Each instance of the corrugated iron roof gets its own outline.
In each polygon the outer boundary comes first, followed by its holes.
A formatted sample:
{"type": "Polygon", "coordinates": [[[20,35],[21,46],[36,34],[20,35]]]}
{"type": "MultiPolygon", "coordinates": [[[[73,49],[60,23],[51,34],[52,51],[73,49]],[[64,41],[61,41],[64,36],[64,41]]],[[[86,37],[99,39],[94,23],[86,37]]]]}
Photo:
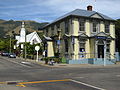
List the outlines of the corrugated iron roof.
{"type": "Polygon", "coordinates": [[[79,16],[84,17],[93,18],[91,16],[95,14],[97,14],[103,18],[101,19],[110,20],[115,20],[105,15],[95,11],[91,11],[79,9],[77,9],[75,10],[70,12],[58,18],[54,21],[46,25],[45,27],[60,20],[69,16],[73,15],[74,16],[79,16]]]}

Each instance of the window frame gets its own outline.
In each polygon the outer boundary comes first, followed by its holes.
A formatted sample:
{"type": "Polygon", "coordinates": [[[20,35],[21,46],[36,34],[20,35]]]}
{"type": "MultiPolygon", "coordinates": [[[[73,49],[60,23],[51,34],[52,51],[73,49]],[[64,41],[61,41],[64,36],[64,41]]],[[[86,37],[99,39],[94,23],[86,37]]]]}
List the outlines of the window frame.
{"type": "Polygon", "coordinates": [[[48,30],[50,29],[46,28],[46,36],[48,36],[48,32],[50,32],[48,30]]]}
{"type": "Polygon", "coordinates": [[[82,41],[79,42],[79,51],[81,53],[85,52],[86,50],[85,50],[85,44],[86,44],[86,42],[82,40],[82,41]],[[81,51],[81,49],[84,49],[84,51],[81,51]],[[81,45],[81,44],[83,44],[81,45]],[[82,46],[82,48],[81,47],[82,46]],[[82,46],[83,45],[83,46],[82,46]]]}
{"type": "Polygon", "coordinates": [[[53,36],[54,32],[54,25],[52,25],[51,28],[51,33],[53,36]]]}
{"type": "Polygon", "coordinates": [[[79,20],[79,31],[81,32],[85,32],[85,26],[86,20],[83,18],[79,18],[78,22],[79,20]]]}
{"type": "Polygon", "coordinates": [[[67,39],[64,40],[65,46],[65,52],[67,52],[68,54],[69,48],[69,43],[67,39]]]}
{"type": "Polygon", "coordinates": [[[92,20],[92,32],[94,33],[98,33],[100,30],[100,22],[97,20],[92,20]],[[94,27],[94,25],[95,25],[95,26],[94,27]],[[95,30],[95,31],[94,32],[94,30],[95,30]]]}
{"type": "Polygon", "coordinates": [[[105,24],[105,33],[110,33],[110,23],[109,22],[105,22],[104,26],[105,24]]]}
{"type": "Polygon", "coordinates": [[[65,33],[68,34],[69,32],[69,19],[66,19],[65,22],[65,33]]]}

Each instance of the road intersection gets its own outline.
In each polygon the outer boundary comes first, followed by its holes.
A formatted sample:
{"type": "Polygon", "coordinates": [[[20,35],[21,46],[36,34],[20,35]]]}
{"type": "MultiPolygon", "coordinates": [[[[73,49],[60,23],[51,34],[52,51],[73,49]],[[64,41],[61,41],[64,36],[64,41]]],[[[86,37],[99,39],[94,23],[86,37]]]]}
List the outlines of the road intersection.
{"type": "Polygon", "coordinates": [[[36,63],[34,63],[30,62],[26,64],[25,63],[26,62],[21,59],[12,59],[5,57],[0,57],[0,90],[20,90],[18,89],[27,90],[67,90],[119,90],[120,88],[120,68],[119,66],[115,67],[114,66],[104,67],[94,67],[88,68],[87,66],[83,68],[81,66],[79,67],[65,67],[60,66],[60,68],[58,67],[47,67],[42,65],[42,66],[36,63]],[[20,63],[23,62],[25,62],[24,63],[20,63]]]}

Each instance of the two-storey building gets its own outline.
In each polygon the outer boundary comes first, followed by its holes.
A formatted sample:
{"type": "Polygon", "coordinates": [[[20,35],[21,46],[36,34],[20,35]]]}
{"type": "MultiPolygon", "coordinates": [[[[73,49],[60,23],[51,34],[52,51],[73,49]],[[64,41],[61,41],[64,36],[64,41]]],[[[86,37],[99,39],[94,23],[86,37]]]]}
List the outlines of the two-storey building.
{"type": "MultiPolygon", "coordinates": [[[[44,27],[44,33],[45,37],[49,37],[52,45],[50,45],[50,46],[54,47],[50,50],[48,50],[48,53],[53,52],[54,54],[57,53],[61,56],[66,58],[70,60],[76,60],[92,58],[105,58],[114,59],[115,49],[115,26],[114,22],[116,22],[111,18],[105,15],[98,12],[92,10],[92,6],[88,6],[86,10],[77,9],[57,19],[44,27]]],[[[49,48],[49,44],[47,45],[49,48]]]]}

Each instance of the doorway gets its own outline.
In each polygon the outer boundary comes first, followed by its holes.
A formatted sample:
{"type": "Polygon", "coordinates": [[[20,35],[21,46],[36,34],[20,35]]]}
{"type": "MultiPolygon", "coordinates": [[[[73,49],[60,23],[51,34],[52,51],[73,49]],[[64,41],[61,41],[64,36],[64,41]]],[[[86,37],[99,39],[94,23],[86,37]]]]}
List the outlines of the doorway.
{"type": "Polygon", "coordinates": [[[104,58],[104,45],[98,45],[98,58],[104,58]]]}

